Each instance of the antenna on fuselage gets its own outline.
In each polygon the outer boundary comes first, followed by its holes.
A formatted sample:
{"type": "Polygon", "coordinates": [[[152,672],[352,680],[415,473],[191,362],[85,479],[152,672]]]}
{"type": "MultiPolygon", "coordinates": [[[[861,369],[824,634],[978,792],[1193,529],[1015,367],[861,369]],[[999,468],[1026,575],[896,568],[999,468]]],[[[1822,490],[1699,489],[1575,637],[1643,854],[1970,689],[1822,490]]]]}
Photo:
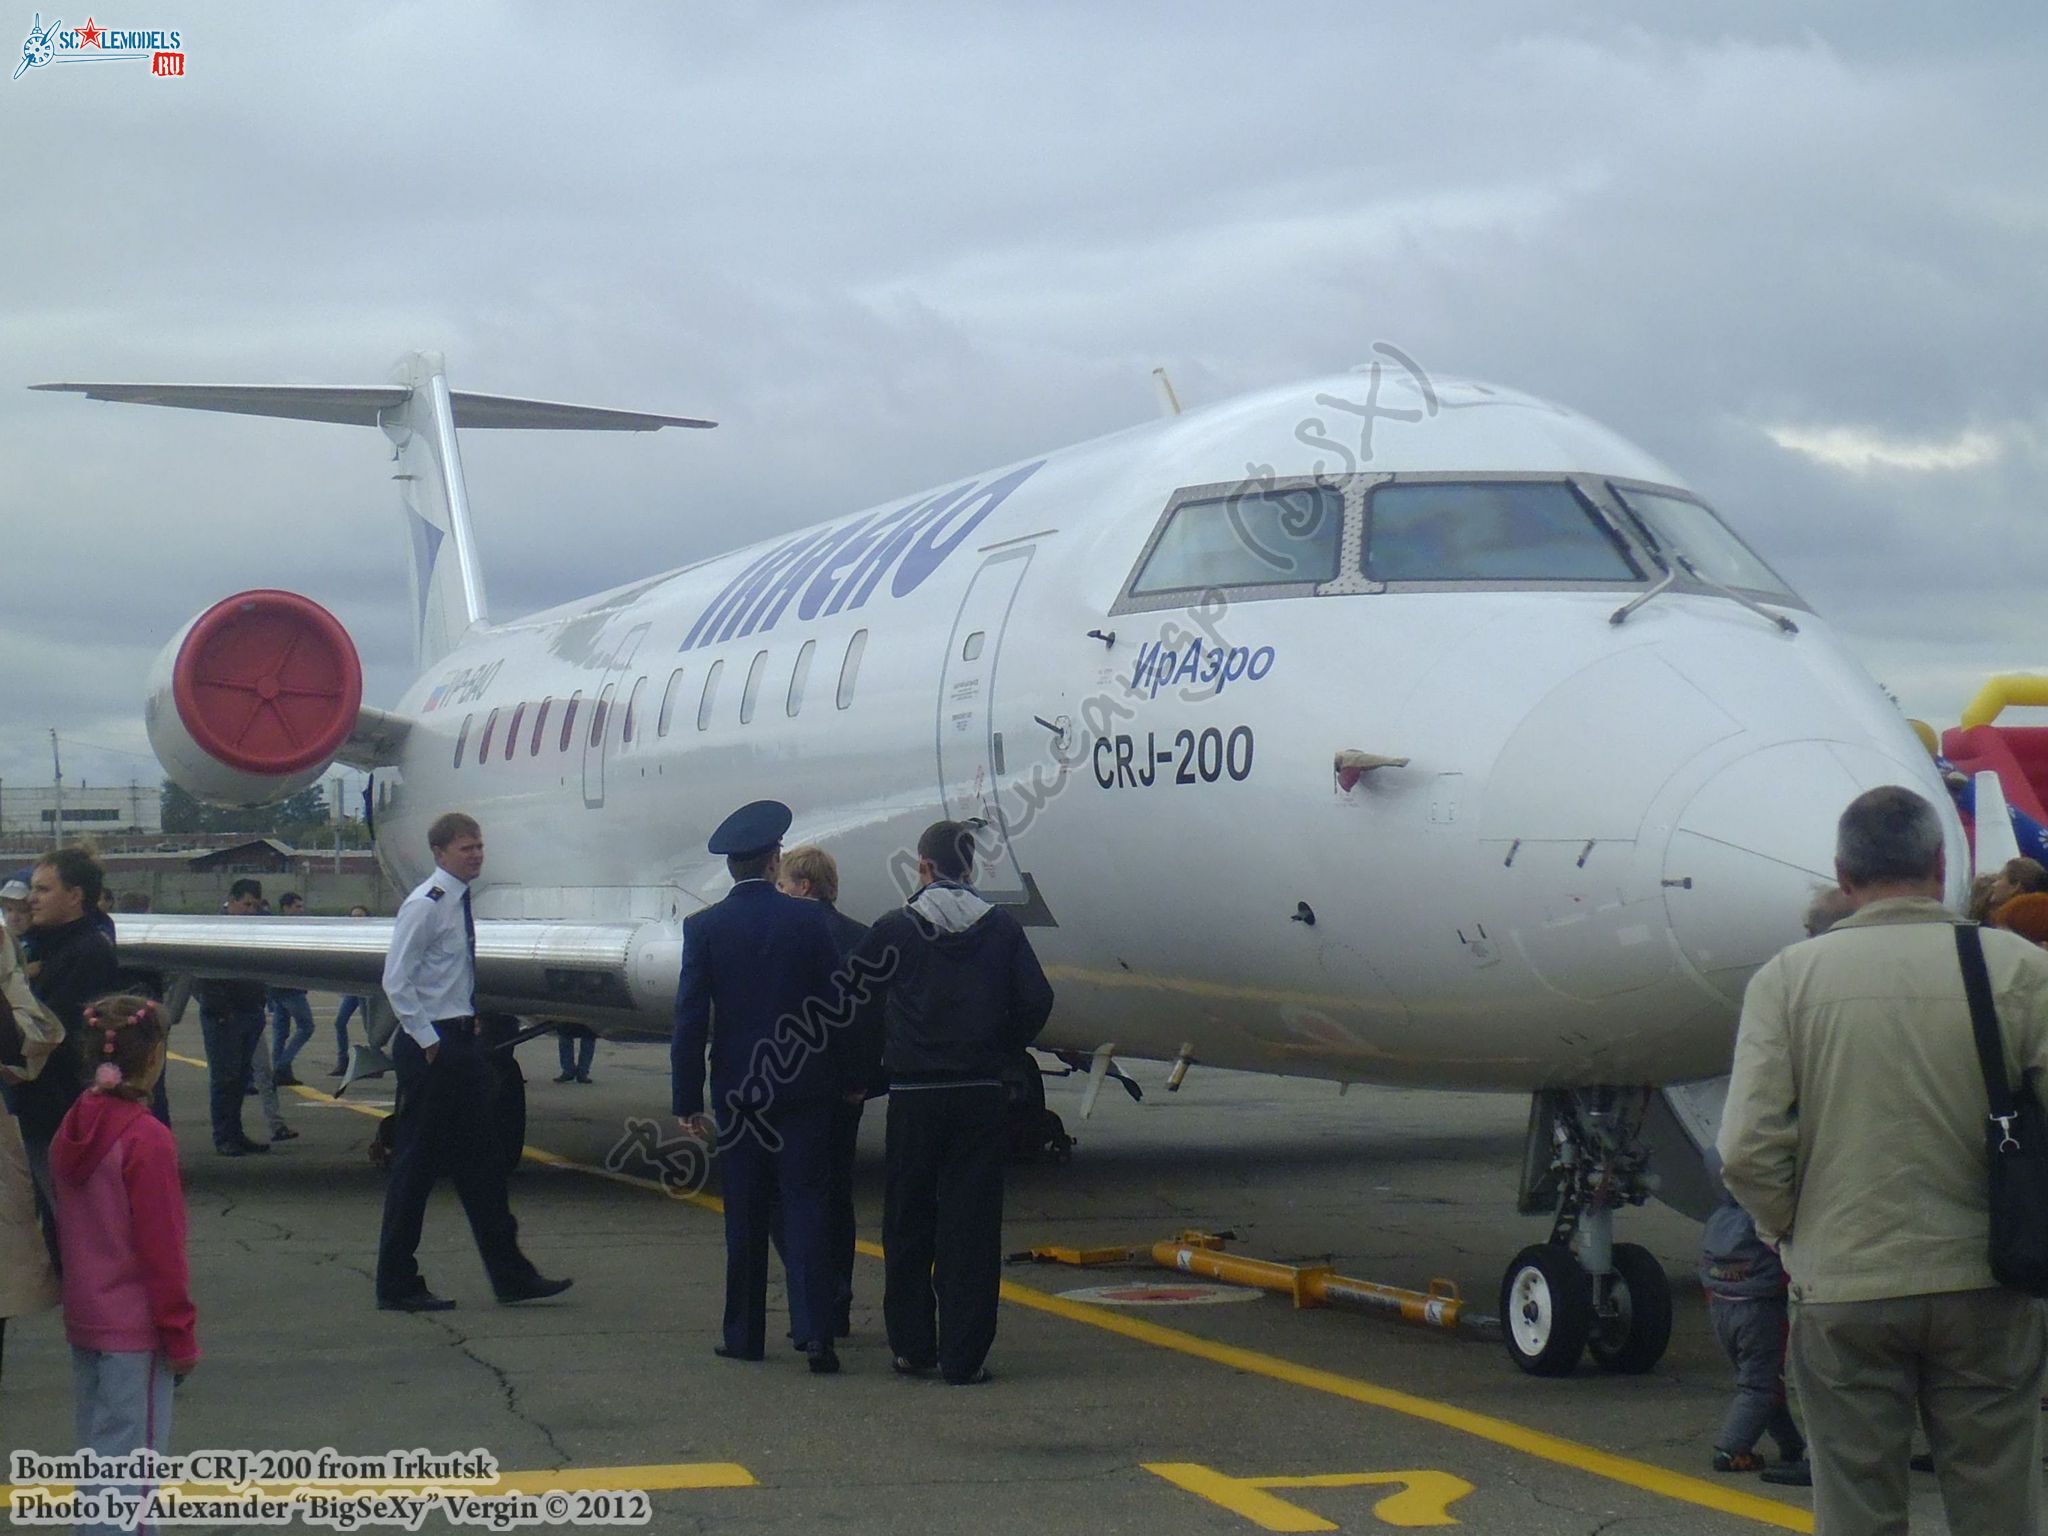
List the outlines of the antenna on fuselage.
{"type": "Polygon", "coordinates": [[[1177,416],[1182,414],[1182,407],[1165,369],[1163,366],[1153,368],[1152,374],[1160,390],[1165,415],[1177,416]]]}

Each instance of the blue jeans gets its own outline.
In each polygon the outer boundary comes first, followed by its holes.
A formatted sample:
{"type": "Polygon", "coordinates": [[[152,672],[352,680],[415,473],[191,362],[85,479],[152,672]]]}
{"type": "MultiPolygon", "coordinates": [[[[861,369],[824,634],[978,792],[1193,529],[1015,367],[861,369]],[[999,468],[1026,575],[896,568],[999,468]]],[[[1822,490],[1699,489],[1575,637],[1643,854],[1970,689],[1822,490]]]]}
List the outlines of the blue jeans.
{"type": "Polygon", "coordinates": [[[215,1148],[238,1144],[249,1139],[243,1129],[242,1107],[256,1049],[263,1037],[264,1021],[261,1012],[218,1014],[201,1004],[200,1023],[209,1067],[212,1132],[215,1148]]]}
{"type": "Polygon", "coordinates": [[[270,1026],[272,1033],[272,1053],[274,1072],[280,1076],[286,1074],[297,1054],[310,1039],[316,1029],[306,992],[295,989],[273,989],[269,995],[270,1026]]]}
{"type": "Polygon", "coordinates": [[[565,1025],[557,1027],[558,1053],[561,1073],[568,1076],[587,1077],[593,1061],[597,1035],[586,1026],[565,1025]]]}
{"type": "MultiPolygon", "coordinates": [[[[173,1379],[168,1362],[159,1353],[95,1351],[72,1346],[78,1445],[107,1457],[123,1456],[145,1448],[167,1453],[171,1436],[173,1379]]],[[[122,1531],[124,1527],[107,1521],[81,1523],[76,1530],[95,1536],[122,1531]]],[[[113,1484],[130,1497],[147,1494],[147,1486],[113,1484]]],[[[104,1493],[106,1485],[89,1485],[92,1493],[104,1493]]]]}
{"type": "Polygon", "coordinates": [[[337,1049],[337,1070],[345,1070],[349,1059],[349,1050],[347,1025],[350,1018],[359,1011],[363,1013],[367,1023],[369,1015],[367,998],[357,995],[348,995],[343,998],[334,1020],[337,1049]]]}

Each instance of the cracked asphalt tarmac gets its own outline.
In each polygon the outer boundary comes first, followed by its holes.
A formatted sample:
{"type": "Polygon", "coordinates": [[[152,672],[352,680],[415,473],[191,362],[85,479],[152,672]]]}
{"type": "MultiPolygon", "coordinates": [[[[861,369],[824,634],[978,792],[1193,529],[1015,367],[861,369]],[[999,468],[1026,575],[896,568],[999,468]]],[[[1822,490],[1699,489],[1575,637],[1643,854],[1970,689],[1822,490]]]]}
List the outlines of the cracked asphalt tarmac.
{"type": "MultiPolygon", "coordinates": [[[[1649,1246],[1673,1277],[1678,1318],[1670,1354],[1653,1375],[1537,1381],[1515,1371],[1498,1344],[1341,1312],[1299,1312],[1273,1294],[1235,1305],[1096,1308],[1043,1300],[1077,1288],[1166,1279],[1156,1268],[1016,1265],[986,1387],[895,1378],[880,1331],[880,1262],[862,1257],[844,1374],[813,1379],[792,1351],[753,1366],[714,1359],[722,1279],[722,1224],[712,1211],[573,1168],[527,1163],[512,1185],[524,1245],[544,1273],[576,1278],[558,1301],[495,1306],[452,1190],[437,1191],[420,1253],[430,1283],[459,1307],[428,1317],[376,1312],[370,1286],[383,1182],[365,1158],[373,1119],[307,1096],[288,1096],[285,1114],[303,1136],[263,1157],[223,1160],[209,1151],[203,1070],[174,1063],[169,1079],[187,1186],[203,1365],[177,1394],[175,1447],[486,1450],[508,1471],[575,1469],[583,1486],[604,1486],[603,1470],[736,1462],[752,1486],[653,1491],[651,1530],[733,1532],[1246,1532],[1272,1528],[1153,1469],[1193,1464],[1227,1481],[1435,1471],[1470,1485],[1445,1510],[1464,1529],[1534,1535],[1810,1529],[1804,1493],[1708,1472],[1710,1441],[1731,1387],[1692,1274],[1698,1227],[1660,1206],[1623,1214],[1621,1235],[1649,1246]],[[1515,1426],[1571,1443],[1536,1452],[1513,1443],[1515,1426]],[[1743,1510],[1701,1501],[1701,1488],[1753,1501],[1743,1510]],[[1169,1329],[1136,1339],[1090,1319],[1169,1329]]],[[[1006,1204],[1006,1246],[1144,1246],[1190,1227],[1235,1232],[1234,1251],[1409,1286],[1454,1279],[1476,1311],[1493,1313],[1502,1265],[1547,1226],[1511,1210],[1527,1104],[1514,1098],[1359,1089],[1195,1069],[1178,1095],[1163,1092],[1164,1065],[1132,1062],[1143,1104],[1107,1084],[1092,1120],[1080,1120],[1078,1080],[1049,1082],[1049,1099],[1081,1141],[1072,1164],[1015,1169],[1006,1204]]],[[[529,1083],[529,1145],[595,1168],[633,1115],[666,1119],[666,1047],[601,1044],[591,1085],[557,1084],[551,1040],[521,1048],[529,1083]]],[[[0,1395],[0,1446],[56,1450],[71,1428],[69,1361],[57,1317],[47,1314],[10,1325],[0,1395]]],[[[1380,1484],[1245,1491],[1328,1522],[1289,1529],[1385,1530],[1416,1514],[1380,1484]]],[[[863,1238],[878,1237],[883,1110],[870,1107],[856,1182],[863,1238]]],[[[1943,1530],[1930,1479],[1919,1479],[1915,1530],[1943,1530]]],[[[387,1081],[351,1090],[364,1108],[389,1099],[387,1081]]],[[[197,1054],[196,1030],[179,1029],[172,1049],[197,1054]]]]}

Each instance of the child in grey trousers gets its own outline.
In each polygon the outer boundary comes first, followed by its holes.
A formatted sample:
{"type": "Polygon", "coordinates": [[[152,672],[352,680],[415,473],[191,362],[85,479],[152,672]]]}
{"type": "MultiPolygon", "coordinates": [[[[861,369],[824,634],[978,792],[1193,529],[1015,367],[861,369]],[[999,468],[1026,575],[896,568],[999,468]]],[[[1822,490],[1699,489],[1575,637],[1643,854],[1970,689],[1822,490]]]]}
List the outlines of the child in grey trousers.
{"type": "MultiPolygon", "coordinates": [[[[1735,1368],[1737,1391],[1714,1442],[1713,1471],[1733,1473],[1761,1471],[1766,1464],[1755,1446],[1768,1431],[1785,1463],[1802,1462],[1807,1447],[1786,1403],[1784,1372],[1788,1326],[1788,1279],[1776,1251],[1762,1241],[1749,1214],[1723,1189],[1723,1202],[1706,1221],[1700,1271],[1717,1340],[1735,1368]]],[[[1718,1183],[1718,1158],[1709,1152],[1709,1168],[1718,1183]]]]}

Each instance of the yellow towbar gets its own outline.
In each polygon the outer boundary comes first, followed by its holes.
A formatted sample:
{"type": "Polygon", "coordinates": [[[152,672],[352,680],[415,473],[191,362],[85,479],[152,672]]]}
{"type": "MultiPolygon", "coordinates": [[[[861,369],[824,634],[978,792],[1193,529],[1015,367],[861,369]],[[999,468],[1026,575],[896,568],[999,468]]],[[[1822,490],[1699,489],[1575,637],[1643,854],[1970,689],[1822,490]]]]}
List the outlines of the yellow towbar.
{"type": "Polygon", "coordinates": [[[1276,1291],[1290,1296],[1297,1307],[1342,1306],[1358,1310],[1393,1313],[1409,1321],[1443,1328],[1498,1329],[1498,1319],[1467,1313],[1457,1284],[1447,1279],[1432,1279],[1426,1291],[1415,1291],[1335,1274],[1331,1266],[1294,1266],[1222,1253],[1220,1239],[1200,1234],[1184,1234],[1179,1238],[1154,1245],[1151,1258],[1162,1267],[1238,1285],[1276,1291]]]}
{"type": "Polygon", "coordinates": [[[1331,1266],[1296,1266],[1226,1254],[1224,1247],[1234,1234],[1187,1231],[1150,1247],[1092,1247],[1042,1246],[1007,1255],[1010,1263],[1040,1262],[1086,1267],[1152,1262],[1164,1268],[1232,1284],[1278,1292],[1290,1296],[1297,1308],[1337,1306],[1363,1311],[1395,1314],[1406,1320],[1446,1329],[1498,1332],[1500,1320],[1468,1311],[1455,1281],[1433,1278],[1425,1291],[1415,1291],[1336,1274],[1331,1266]]]}

